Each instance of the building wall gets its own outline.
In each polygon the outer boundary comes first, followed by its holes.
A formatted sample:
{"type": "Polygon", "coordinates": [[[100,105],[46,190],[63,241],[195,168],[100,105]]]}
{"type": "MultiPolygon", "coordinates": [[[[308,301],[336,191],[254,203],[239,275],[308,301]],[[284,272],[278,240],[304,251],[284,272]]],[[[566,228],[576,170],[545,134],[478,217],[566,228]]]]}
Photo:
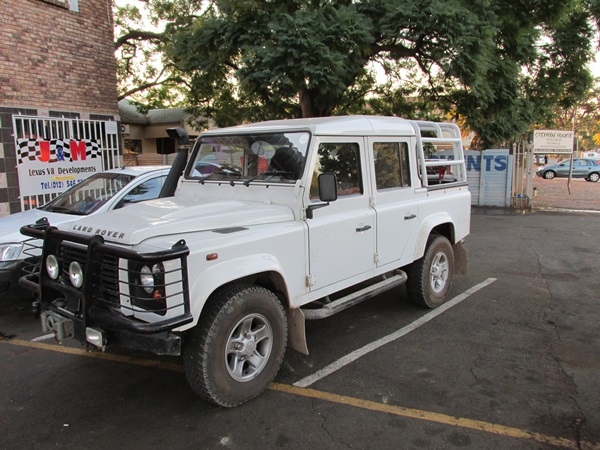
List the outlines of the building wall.
{"type": "Polygon", "coordinates": [[[65,117],[98,120],[119,120],[112,14],[112,0],[0,0],[0,217],[9,213],[20,211],[19,195],[12,116],[17,114],[50,117],[65,117]]]}
{"type": "Polygon", "coordinates": [[[2,0],[2,12],[0,19],[0,106],[45,108],[53,110],[74,111],[104,114],[118,114],[116,71],[112,16],[112,0],[78,0],[79,11],[73,11],[61,6],[58,0],[52,3],[42,0],[2,0]]]}

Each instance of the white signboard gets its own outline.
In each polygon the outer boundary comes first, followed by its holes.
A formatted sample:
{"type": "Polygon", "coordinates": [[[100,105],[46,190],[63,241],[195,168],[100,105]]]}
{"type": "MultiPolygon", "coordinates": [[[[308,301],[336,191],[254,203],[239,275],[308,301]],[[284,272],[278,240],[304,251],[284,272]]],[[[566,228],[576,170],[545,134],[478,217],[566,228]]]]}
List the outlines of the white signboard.
{"type": "Polygon", "coordinates": [[[100,145],[96,140],[84,139],[80,140],[70,139],[56,139],[46,140],[39,138],[17,138],[17,164],[20,186],[20,192],[22,196],[60,193],[80,182],[91,175],[102,170],[102,161],[100,145]]]}
{"type": "Polygon", "coordinates": [[[573,152],[573,147],[574,131],[552,130],[534,130],[534,140],[533,138],[534,153],[545,153],[543,154],[551,153],[555,154],[562,153],[567,153],[569,154],[573,152]]]}

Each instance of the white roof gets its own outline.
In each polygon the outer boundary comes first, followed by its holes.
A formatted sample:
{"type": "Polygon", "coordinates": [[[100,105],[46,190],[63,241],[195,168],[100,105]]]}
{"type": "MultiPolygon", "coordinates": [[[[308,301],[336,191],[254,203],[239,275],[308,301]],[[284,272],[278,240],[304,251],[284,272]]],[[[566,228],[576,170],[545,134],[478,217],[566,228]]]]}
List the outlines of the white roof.
{"type": "Polygon", "coordinates": [[[397,136],[415,136],[415,131],[408,120],[396,117],[380,116],[356,115],[352,116],[341,116],[269,121],[212,130],[206,132],[201,135],[208,135],[238,133],[297,131],[309,131],[314,135],[335,135],[358,136],[378,135],[397,136]]]}
{"type": "Polygon", "coordinates": [[[121,173],[134,176],[138,176],[143,174],[160,170],[168,170],[172,166],[166,165],[149,165],[145,166],[123,166],[119,168],[110,169],[102,172],[109,173],[121,173]]]}

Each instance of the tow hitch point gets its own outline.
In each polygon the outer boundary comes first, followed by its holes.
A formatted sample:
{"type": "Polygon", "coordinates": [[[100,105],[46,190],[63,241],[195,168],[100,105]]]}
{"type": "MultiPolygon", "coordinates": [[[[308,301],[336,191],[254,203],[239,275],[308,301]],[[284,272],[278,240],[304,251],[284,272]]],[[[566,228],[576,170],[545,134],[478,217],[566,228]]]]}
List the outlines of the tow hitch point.
{"type": "Polygon", "coordinates": [[[51,312],[42,312],[41,315],[42,330],[46,333],[50,332],[54,333],[55,339],[60,343],[65,340],[74,337],[74,326],[72,320],[64,318],[51,312]]]}

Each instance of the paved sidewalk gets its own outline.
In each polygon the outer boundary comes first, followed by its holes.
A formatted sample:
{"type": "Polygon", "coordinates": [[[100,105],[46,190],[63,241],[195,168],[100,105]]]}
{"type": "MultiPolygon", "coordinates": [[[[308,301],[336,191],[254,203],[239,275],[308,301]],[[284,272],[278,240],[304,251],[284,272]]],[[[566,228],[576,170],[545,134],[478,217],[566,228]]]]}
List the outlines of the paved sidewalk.
{"type": "Polygon", "coordinates": [[[568,179],[564,178],[549,180],[535,177],[533,181],[533,185],[535,189],[532,204],[533,209],[562,209],[589,210],[600,211],[600,182],[589,182],[582,179],[572,179],[570,183],[570,193],[567,185],[568,179]]]}

